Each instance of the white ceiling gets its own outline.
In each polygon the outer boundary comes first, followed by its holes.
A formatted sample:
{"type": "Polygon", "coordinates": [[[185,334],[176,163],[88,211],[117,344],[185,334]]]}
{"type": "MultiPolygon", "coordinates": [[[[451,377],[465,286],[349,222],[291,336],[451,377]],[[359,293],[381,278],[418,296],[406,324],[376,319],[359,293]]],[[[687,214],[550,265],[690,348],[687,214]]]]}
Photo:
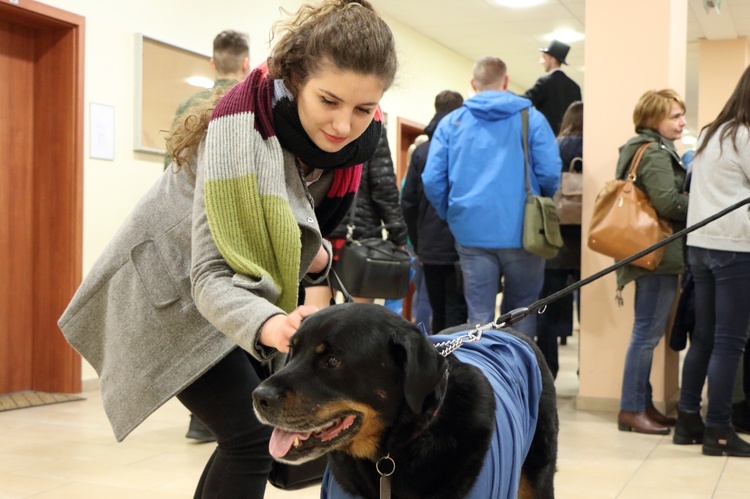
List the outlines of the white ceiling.
{"type": "MultiPolygon", "coordinates": [[[[369,0],[377,10],[471,60],[487,55],[498,55],[508,64],[513,91],[522,92],[531,87],[543,72],[537,56],[539,48],[548,46],[547,36],[555,30],[566,28],[585,34],[585,0],[547,0],[545,4],[527,9],[515,9],[491,6],[484,0],[369,0]]],[[[713,0],[721,3],[720,15],[713,10],[707,13],[703,6],[703,0],[688,0],[689,7],[687,37],[686,103],[688,107],[688,125],[694,133],[696,123],[698,64],[698,40],[702,38],[713,40],[750,36],[750,0],[713,0]]],[[[583,87],[585,39],[571,44],[566,73],[583,87]]]]}

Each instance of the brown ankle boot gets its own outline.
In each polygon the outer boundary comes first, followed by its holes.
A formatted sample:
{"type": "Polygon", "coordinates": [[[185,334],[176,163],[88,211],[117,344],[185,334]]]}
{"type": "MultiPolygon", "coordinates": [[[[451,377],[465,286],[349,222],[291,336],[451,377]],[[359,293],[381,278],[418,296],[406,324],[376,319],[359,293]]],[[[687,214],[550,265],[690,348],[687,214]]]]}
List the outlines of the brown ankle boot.
{"type": "Polygon", "coordinates": [[[669,417],[663,414],[655,407],[651,406],[646,408],[646,415],[655,422],[662,426],[675,426],[677,420],[673,417],[669,417]]]}
{"type": "Polygon", "coordinates": [[[618,415],[618,429],[621,431],[632,431],[640,433],[649,434],[667,435],[670,431],[668,426],[664,426],[657,423],[648,417],[646,412],[639,412],[623,411],[621,410],[618,415]]]}

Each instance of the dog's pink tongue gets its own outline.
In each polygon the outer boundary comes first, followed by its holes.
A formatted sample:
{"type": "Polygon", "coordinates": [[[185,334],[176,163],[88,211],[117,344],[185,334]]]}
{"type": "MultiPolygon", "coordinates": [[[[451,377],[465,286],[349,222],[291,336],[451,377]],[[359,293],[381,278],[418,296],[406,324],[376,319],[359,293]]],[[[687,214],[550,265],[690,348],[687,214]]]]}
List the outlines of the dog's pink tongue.
{"type": "Polygon", "coordinates": [[[291,448],[296,438],[304,441],[310,437],[310,432],[304,434],[289,432],[276,428],[273,431],[269,444],[269,452],[272,456],[277,458],[285,456],[291,448]]]}

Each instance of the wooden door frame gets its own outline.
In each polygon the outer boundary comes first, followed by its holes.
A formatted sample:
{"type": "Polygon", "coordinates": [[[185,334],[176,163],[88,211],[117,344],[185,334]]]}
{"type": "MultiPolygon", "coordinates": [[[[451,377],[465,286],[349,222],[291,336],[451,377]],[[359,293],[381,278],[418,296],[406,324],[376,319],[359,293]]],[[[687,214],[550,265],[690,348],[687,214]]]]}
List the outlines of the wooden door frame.
{"type": "Polygon", "coordinates": [[[32,334],[30,386],[10,387],[10,391],[33,390],[73,393],[81,391],[81,359],[65,340],[57,325],[58,320],[81,281],[82,270],[83,129],[84,125],[84,43],[85,18],[32,0],[18,0],[17,3],[0,3],[0,21],[33,29],[36,48],[33,83],[34,116],[32,138],[34,144],[33,173],[33,203],[32,228],[33,250],[31,255],[11,255],[17,258],[33,258],[33,292],[31,317],[27,321],[30,331],[14,331],[9,334],[32,334]]]}
{"type": "Polygon", "coordinates": [[[420,123],[403,118],[397,116],[397,160],[396,171],[397,183],[400,187],[407,170],[408,166],[406,159],[408,149],[414,141],[416,137],[424,133],[425,125],[420,123]]]}

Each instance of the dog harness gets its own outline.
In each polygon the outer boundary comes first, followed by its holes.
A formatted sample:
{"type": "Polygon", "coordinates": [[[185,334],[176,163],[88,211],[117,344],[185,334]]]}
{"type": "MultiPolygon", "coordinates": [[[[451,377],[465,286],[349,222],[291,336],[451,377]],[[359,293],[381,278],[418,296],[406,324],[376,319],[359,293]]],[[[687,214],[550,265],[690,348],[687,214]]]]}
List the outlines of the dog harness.
{"type": "MultiPolygon", "coordinates": [[[[496,404],[496,426],[483,466],[471,491],[466,497],[470,499],[504,498],[513,499],[517,497],[522,467],[534,435],[538,416],[538,408],[542,390],[541,376],[535,354],[529,345],[522,340],[501,330],[490,330],[482,333],[480,342],[460,342],[460,347],[453,352],[457,359],[480,369],[492,385],[496,404]]],[[[321,488],[321,499],[359,499],[342,490],[327,468],[321,488]]],[[[435,335],[427,338],[435,344],[460,341],[459,338],[467,336],[465,331],[449,335],[435,335]]],[[[398,474],[397,464],[393,476],[398,474]]]]}

